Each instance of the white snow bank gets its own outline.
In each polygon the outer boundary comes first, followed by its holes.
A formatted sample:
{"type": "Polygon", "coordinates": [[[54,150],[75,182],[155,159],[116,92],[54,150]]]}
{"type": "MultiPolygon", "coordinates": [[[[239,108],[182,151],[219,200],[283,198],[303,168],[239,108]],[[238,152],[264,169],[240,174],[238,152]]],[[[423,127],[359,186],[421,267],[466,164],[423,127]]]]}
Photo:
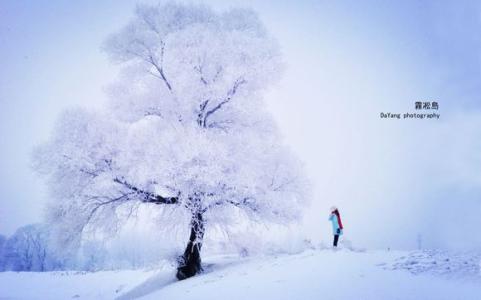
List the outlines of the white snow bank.
{"type": "MultiPolygon", "coordinates": [[[[470,280],[464,280],[463,277],[447,279],[430,272],[413,274],[405,270],[389,269],[413,254],[409,252],[391,251],[377,251],[355,252],[347,250],[310,250],[299,254],[271,256],[239,259],[239,256],[213,256],[204,259],[206,273],[181,282],[173,280],[174,270],[171,266],[155,271],[110,271],[92,273],[66,272],[38,273],[0,273],[0,298],[15,299],[171,299],[227,299],[231,300],[258,299],[430,299],[479,299],[481,292],[481,276],[477,277],[473,272],[470,280]]],[[[425,257],[417,256],[418,261],[425,262],[425,257]]]]}
{"type": "Polygon", "coordinates": [[[397,270],[387,270],[379,266],[394,262],[396,258],[406,255],[406,252],[381,251],[354,252],[346,250],[336,251],[325,250],[321,251],[309,251],[295,255],[287,255],[257,259],[253,259],[242,264],[229,266],[218,266],[215,271],[192,279],[168,285],[154,293],[148,295],[140,299],[188,299],[193,297],[197,299],[226,299],[233,300],[256,299],[419,299],[480,299],[481,291],[481,281],[475,282],[467,282],[459,280],[447,280],[443,278],[430,275],[414,275],[408,272],[397,270]]]}
{"type": "Polygon", "coordinates": [[[421,251],[415,251],[402,256],[396,259],[392,266],[387,267],[387,269],[403,269],[415,274],[427,273],[444,277],[449,278],[481,280],[481,256],[479,253],[467,252],[450,252],[439,250],[425,250],[421,251]]]}
{"type": "Polygon", "coordinates": [[[0,299],[65,299],[114,299],[116,295],[120,295],[156,275],[160,271],[145,271],[123,270],[121,271],[81,272],[0,272],[0,299]]]}

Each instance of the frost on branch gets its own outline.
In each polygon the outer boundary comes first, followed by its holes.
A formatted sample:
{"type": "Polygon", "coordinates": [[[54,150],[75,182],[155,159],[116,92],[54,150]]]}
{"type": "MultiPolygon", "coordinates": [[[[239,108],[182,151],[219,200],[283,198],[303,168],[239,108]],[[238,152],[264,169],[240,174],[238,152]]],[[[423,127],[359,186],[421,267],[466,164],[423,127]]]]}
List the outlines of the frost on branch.
{"type": "Polygon", "coordinates": [[[159,230],[164,230],[173,224],[184,225],[186,217],[190,219],[191,233],[179,270],[179,279],[191,276],[200,271],[200,252],[206,225],[227,225],[241,217],[259,221],[285,223],[298,219],[301,207],[307,199],[305,180],[299,163],[283,144],[261,98],[262,92],[279,78],[281,63],[278,45],[268,34],[256,14],[249,10],[237,9],[218,14],[208,7],[169,4],[161,6],[139,6],[132,21],[120,31],[110,36],[105,45],[106,52],[123,68],[121,76],[110,88],[110,100],[105,109],[99,112],[76,109],[63,112],[51,139],[35,151],[36,169],[47,178],[53,200],[49,207],[49,219],[58,229],[59,240],[66,245],[77,244],[85,231],[116,231],[124,220],[136,215],[138,205],[151,205],[151,209],[164,211],[159,230]]]}

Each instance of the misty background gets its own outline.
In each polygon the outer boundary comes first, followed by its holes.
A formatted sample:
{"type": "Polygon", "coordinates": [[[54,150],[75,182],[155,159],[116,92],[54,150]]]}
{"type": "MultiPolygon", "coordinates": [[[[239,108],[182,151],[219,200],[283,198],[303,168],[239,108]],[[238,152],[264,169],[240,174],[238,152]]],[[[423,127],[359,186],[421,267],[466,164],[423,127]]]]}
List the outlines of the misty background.
{"type": "MultiPolygon", "coordinates": [[[[423,247],[469,249],[481,247],[481,197],[481,4],[474,1],[405,1],[398,3],[383,1],[231,1],[200,1],[220,10],[233,6],[250,7],[257,11],[269,30],[280,42],[286,64],[283,80],[266,95],[266,100],[288,144],[304,162],[313,186],[313,200],[297,233],[316,241],[331,241],[331,228],[327,219],[331,205],[339,207],[345,227],[345,237],[359,247],[416,249],[418,235],[422,236],[423,247]],[[381,119],[380,112],[402,113],[414,112],[415,101],[435,101],[439,103],[440,119],[407,120],[381,119]]],[[[138,1],[84,1],[80,3],[61,1],[2,1],[0,5],[0,233],[10,235],[21,225],[41,221],[48,196],[44,182],[30,169],[30,154],[33,147],[47,139],[60,112],[71,106],[101,107],[106,98],[105,87],[114,80],[118,70],[101,50],[101,45],[107,35],[117,30],[129,20],[138,1]]]]}

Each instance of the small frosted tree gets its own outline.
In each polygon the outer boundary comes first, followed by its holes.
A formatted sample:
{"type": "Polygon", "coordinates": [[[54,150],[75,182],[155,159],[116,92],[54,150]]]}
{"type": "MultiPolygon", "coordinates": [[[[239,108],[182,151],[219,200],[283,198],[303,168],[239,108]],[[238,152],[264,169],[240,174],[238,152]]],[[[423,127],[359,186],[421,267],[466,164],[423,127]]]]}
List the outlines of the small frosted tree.
{"type": "Polygon", "coordinates": [[[6,240],[3,253],[6,269],[18,271],[46,271],[49,266],[49,262],[51,259],[48,247],[49,237],[49,232],[47,228],[44,224],[31,224],[19,228],[10,238],[6,240]]]}
{"type": "Polygon", "coordinates": [[[139,6],[130,24],[108,38],[104,48],[113,60],[122,66],[121,76],[110,88],[110,100],[104,110],[96,112],[79,109],[69,110],[62,115],[49,142],[39,147],[35,153],[36,169],[46,177],[54,200],[49,207],[49,219],[56,227],[61,244],[78,245],[82,234],[89,230],[109,229],[114,231],[143,203],[161,211],[159,230],[169,230],[174,226],[190,225],[190,236],[177,273],[179,280],[191,276],[201,270],[200,255],[206,225],[227,225],[240,218],[269,222],[287,223],[299,218],[302,205],[306,199],[306,187],[300,164],[283,144],[262,100],[262,92],[279,79],[281,71],[279,47],[266,30],[254,12],[240,8],[218,13],[205,6],[171,4],[157,6],[139,6]]]}

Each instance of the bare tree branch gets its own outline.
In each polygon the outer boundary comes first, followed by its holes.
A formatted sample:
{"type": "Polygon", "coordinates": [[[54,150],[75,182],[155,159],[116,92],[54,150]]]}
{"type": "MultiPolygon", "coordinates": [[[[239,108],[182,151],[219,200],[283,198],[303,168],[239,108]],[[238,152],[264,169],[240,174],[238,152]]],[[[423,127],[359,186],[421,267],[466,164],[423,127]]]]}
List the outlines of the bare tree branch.
{"type": "Polygon", "coordinates": [[[205,128],[207,124],[207,119],[213,114],[217,111],[222,108],[222,106],[231,101],[232,98],[236,93],[240,85],[247,83],[245,82],[247,81],[242,78],[238,78],[235,82],[233,86],[228,92],[226,98],[222,100],[213,108],[206,112],[203,123],[205,128]]]}
{"type": "Polygon", "coordinates": [[[273,191],[280,191],[285,187],[295,182],[295,181],[294,177],[283,182],[278,184],[277,186],[271,185],[273,191]]]}
{"type": "Polygon", "coordinates": [[[153,73],[149,72],[150,74],[155,76],[158,78],[162,79],[169,91],[173,92],[172,86],[168,80],[163,69],[163,60],[165,48],[165,45],[163,41],[161,41],[160,52],[160,62],[158,62],[153,53],[151,47],[147,46],[143,40],[135,39],[131,42],[141,46],[147,52],[146,57],[143,55],[134,51],[126,50],[127,53],[132,55],[152,65],[156,70],[159,74],[159,76],[153,73]]]}
{"type": "Polygon", "coordinates": [[[257,213],[258,209],[256,206],[253,202],[248,200],[255,200],[249,197],[245,197],[242,201],[238,202],[230,200],[219,200],[211,204],[203,209],[202,212],[204,213],[211,209],[212,208],[217,206],[221,206],[226,204],[230,204],[240,208],[243,207],[248,208],[257,213]]]}
{"type": "MultiPolygon", "coordinates": [[[[159,65],[150,53],[149,56],[149,62],[152,64],[159,74],[161,79],[162,79],[169,90],[170,91],[172,92],[172,87],[170,83],[167,79],[163,70],[163,68],[161,64],[159,67],[159,65]]],[[[161,59],[163,56],[164,48],[162,45],[161,50],[161,59]]]]}
{"type": "Polygon", "coordinates": [[[117,178],[114,178],[114,182],[115,182],[134,192],[138,195],[142,197],[142,202],[152,203],[157,204],[178,204],[179,202],[179,197],[163,197],[159,195],[145,191],[136,187],[125,181],[121,180],[117,178]]]}
{"type": "Polygon", "coordinates": [[[85,223],[86,224],[90,223],[90,221],[94,215],[97,210],[101,207],[112,203],[124,200],[129,194],[122,194],[122,195],[116,198],[114,198],[104,202],[101,202],[98,204],[91,210],[89,215],[85,223]]]}
{"type": "Polygon", "coordinates": [[[205,100],[204,102],[200,104],[200,106],[197,121],[199,126],[201,127],[205,127],[204,120],[205,122],[205,109],[209,102],[209,100],[205,100]]]}
{"type": "Polygon", "coordinates": [[[207,80],[204,77],[202,69],[202,67],[199,63],[199,66],[194,66],[194,70],[196,70],[200,77],[200,80],[203,84],[207,86],[208,84],[207,80]]]}
{"type": "Polygon", "coordinates": [[[148,16],[144,13],[142,13],[141,16],[142,21],[146,24],[149,29],[154,32],[160,37],[161,37],[160,31],[159,31],[157,27],[148,16]]]}

